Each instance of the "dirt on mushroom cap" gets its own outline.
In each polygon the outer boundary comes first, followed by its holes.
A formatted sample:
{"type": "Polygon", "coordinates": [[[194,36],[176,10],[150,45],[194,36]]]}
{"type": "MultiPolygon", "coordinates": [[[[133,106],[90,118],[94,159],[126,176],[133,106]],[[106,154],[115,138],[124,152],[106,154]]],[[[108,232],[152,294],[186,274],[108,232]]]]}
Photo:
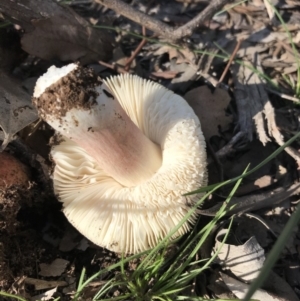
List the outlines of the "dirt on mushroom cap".
{"type": "Polygon", "coordinates": [[[89,110],[96,102],[96,98],[98,95],[94,88],[102,83],[102,80],[89,68],[83,68],[79,66],[78,67],[48,87],[38,98],[34,97],[33,102],[37,108],[42,119],[47,119],[47,115],[51,115],[60,121],[71,109],[76,109],[89,110]],[[59,101],[56,99],[63,99],[69,101],[59,101]]]}

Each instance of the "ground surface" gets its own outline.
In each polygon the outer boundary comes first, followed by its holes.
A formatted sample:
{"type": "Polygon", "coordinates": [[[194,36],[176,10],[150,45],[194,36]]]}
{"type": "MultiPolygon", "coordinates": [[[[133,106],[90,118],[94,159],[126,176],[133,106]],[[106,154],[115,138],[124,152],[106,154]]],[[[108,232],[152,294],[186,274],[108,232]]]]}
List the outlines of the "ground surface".
{"type": "MultiPolygon", "coordinates": [[[[31,23],[31,17],[14,17],[8,0],[0,4],[0,26],[0,92],[0,111],[1,139],[9,144],[4,150],[15,158],[0,157],[0,165],[9,164],[0,174],[0,290],[19,295],[29,300],[50,300],[53,296],[69,301],[74,295],[82,269],[86,268],[87,277],[120,260],[120,256],[92,244],[72,227],[61,212],[61,206],[53,192],[50,174],[53,167],[49,157],[49,142],[54,132],[46,124],[39,120],[30,100],[36,79],[52,65],[62,66],[68,62],[78,61],[92,68],[103,78],[114,74],[130,72],[158,82],[184,97],[199,116],[207,143],[209,184],[217,183],[240,175],[248,165],[252,168],[264,160],[286,141],[299,131],[300,61],[300,6],[298,1],[278,1],[274,4],[280,19],[268,1],[255,0],[225,5],[226,10],[205,21],[188,36],[177,41],[167,40],[118,14],[94,2],[73,0],[64,3],[87,21],[107,28],[101,31],[106,47],[99,45],[99,36],[94,32],[90,35],[81,28],[83,20],[73,23],[76,18],[63,17],[52,8],[53,15],[48,19],[31,23]],[[12,167],[12,159],[19,162],[8,175],[7,170],[12,167]],[[226,65],[231,57],[233,61],[226,72],[226,65]],[[66,26],[57,26],[62,19],[66,26]],[[144,34],[152,40],[141,39],[144,34]],[[12,186],[7,179],[13,177],[12,186]]],[[[257,241],[254,248],[268,254],[297,205],[300,156],[298,140],[243,181],[233,199],[239,206],[236,213],[244,213],[235,220],[230,245],[243,245],[253,236],[257,241]]],[[[269,284],[264,287],[284,300],[298,300],[300,293],[300,269],[299,260],[300,240],[298,228],[295,228],[271,276],[280,283],[281,290],[269,284]]],[[[180,26],[192,19],[208,4],[204,1],[167,1],[132,1],[131,6],[173,26],[180,26]]],[[[240,297],[238,293],[228,288],[233,282],[220,274],[220,259],[195,282],[197,295],[218,298],[240,297]]],[[[227,186],[213,195],[203,206],[199,227],[210,221],[233,186],[227,186]]],[[[86,289],[83,299],[88,300],[110,279],[120,272],[114,271],[95,279],[86,289]]],[[[196,259],[208,257],[222,235],[217,230],[196,259]]],[[[236,264],[236,269],[222,269],[232,276],[239,277],[242,270],[256,273],[251,268],[236,264]]],[[[126,290],[121,287],[109,292],[108,297],[117,297],[126,290]]],[[[134,261],[125,267],[129,274],[140,261],[134,261]]],[[[34,6],[28,1],[33,17],[40,18],[34,6]]],[[[239,256],[246,256],[247,250],[237,250],[239,256]]],[[[219,226],[226,228],[225,218],[219,226]]]]}

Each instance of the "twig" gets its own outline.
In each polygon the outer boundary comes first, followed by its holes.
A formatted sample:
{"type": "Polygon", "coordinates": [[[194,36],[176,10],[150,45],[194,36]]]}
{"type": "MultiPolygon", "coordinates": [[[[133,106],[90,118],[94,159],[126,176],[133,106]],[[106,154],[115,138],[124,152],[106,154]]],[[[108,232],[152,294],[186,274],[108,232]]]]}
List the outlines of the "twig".
{"type": "Polygon", "coordinates": [[[189,22],[182,26],[181,26],[173,32],[173,35],[175,39],[179,39],[183,37],[191,35],[194,29],[198,27],[202,24],[207,20],[211,19],[214,14],[219,10],[226,4],[232,1],[230,0],[213,0],[208,6],[189,22]]]}
{"type": "Polygon", "coordinates": [[[99,64],[103,66],[113,70],[119,73],[128,73],[125,69],[115,64],[110,64],[103,61],[98,61],[99,64]]]}
{"type": "Polygon", "coordinates": [[[154,72],[152,72],[150,76],[152,78],[153,76],[156,80],[158,78],[171,79],[175,78],[179,72],[177,71],[170,71],[172,70],[168,71],[154,72]]]}
{"type": "MultiPolygon", "coordinates": [[[[129,71],[130,67],[131,64],[134,59],[143,47],[147,42],[147,39],[143,38],[145,39],[142,39],[138,46],[132,54],[130,58],[127,61],[124,69],[127,71],[129,71]]],[[[146,36],[146,30],[144,25],[142,28],[142,32],[143,36],[146,36]]]]}
{"type": "Polygon", "coordinates": [[[99,3],[113,10],[117,13],[122,15],[131,20],[137,23],[146,27],[154,32],[159,33],[163,36],[168,36],[172,35],[173,28],[165,23],[155,19],[135,9],[131,6],[127,4],[120,0],[95,0],[95,2],[99,3]]]}
{"type": "Polygon", "coordinates": [[[220,78],[217,84],[217,87],[222,83],[229,69],[230,65],[231,65],[234,58],[235,58],[236,54],[240,47],[243,40],[244,39],[239,39],[237,43],[233,52],[229,59],[229,60],[220,78]]]}
{"type": "Polygon", "coordinates": [[[279,96],[284,99],[290,100],[299,104],[300,100],[299,98],[291,96],[287,94],[282,93],[275,90],[271,89],[267,87],[266,86],[266,90],[269,91],[269,92],[279,96]]]}
{"type": "Polygon", "coordinates": [[[195,17],[190,21],[184,25],[176,29],[170,26],[165,23],[151,17],[135,9],[131,6],[127,4],[120,0],[93,0],[113,10],[117,13],[122,15],[131,20],[141,25],[142,25],[156,33],[169,40],[178,40],[183,37],[191,35],[194,29],[196,28],[212,17],[216,11],[217,11],[232,0],[215,0],[211,2],[208,6],[195,17]]]}

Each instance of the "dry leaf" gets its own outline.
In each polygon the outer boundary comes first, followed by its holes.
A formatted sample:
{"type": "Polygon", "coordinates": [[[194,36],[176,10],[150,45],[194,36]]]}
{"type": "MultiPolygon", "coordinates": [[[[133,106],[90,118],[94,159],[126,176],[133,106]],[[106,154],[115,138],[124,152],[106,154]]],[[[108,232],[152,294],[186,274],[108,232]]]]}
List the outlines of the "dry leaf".
{"type": "Polygon", "coordinates": [[[294,53],[289,52],[291,51],[287,51],[285,52],[281,55],[280,60],[286,63],[297,63],[297,59],[299,59],[299,56],[298,58],[296,57],[295,57],[294,53]]]}
{"type": "MultiPolygon", "coordinates": [[[[112,64],[116,64],[116,65],[124,68],[127,65],[128,59],[121,48],[122,47],[116,47],[113,52],[113,56],[112,61],[111,59],[112,64]]],[[[135,58],[131,63],[130,66],[130,70],[132,70],[132,71],[137,67],[136,60],[135,58]]]]}
{"type": "MultiPolygon", "coordinates": [[[[222,278],[226,285],[238,298],[242,300],[245,296],[249,289],[250,285],[249,285],[231,277],[223,273],[221,273],[222,278]]],[[[273,295],[262,289],[258,289],[253,295],[251,299],[251,300],[268,301],[288,301],[288,299],[283,299],[279,297],[273,295]]]]}
{"type": "Polygon", "coordinates": [[[288,39],[288,35],[284,32],[285,33],[279,32],[274,32],[269,30],[268,28],[264,27],[251,34],[247,41],[249,41],[257,43],[267,43],[281,41],[288,39]]]}
{"type": "Polygon", "coordinates": [[[258,43],[253,46],[252,43],[248,42],[249,41],[244,41],[241,46],[237,53],[237,56],[240,57],[244,57],[248,56],[251,57],[256,53],[261,53],[265,51],[269,48],[267,44],[264,44],[258,43]]]}
{"type": "MultiPolygon", "coordinates": [[[[232,272],[236,276],[241,279],[245,281],[251,281],[257,277],[262,267],[265,260],[264,250],[258,243],[255,237],[253,236],[242,245],[236,245],[224,243],[219,253],[218,254],[218,258],[224,266],[232,272]]],[[[222,244],[222,240],[228,231],[228,229],[222,229],[217,233],[216,239],[215,250],[218,250],[222,244]]]]}
{"type": "MultiPolygon", "coordinates": [[[[285,300],[292,301],[299,301],[299,299],[296,294],[293,288],[292,287],[295,287],[299,285],[300,277],[299,278],[299,273],[293,273],[292,278],[293,276],[292,282],[292,286],[287,282],[289,277],[286,268],[283,274],[284,278],[280,277],[279,275],[272,271],[270,272],[269,277],[265,284],[264,283],[264,288],[269,291],[274,293],[282,298],[285,298],[285,300]]],[[[292,266],[292,270],[295,271],[295,268],[298,264],[297,258],[294,263],[294,264],[290,262],[292,266]]],[[[288,262],[287,260],[287,266],[288,264],[289,260],[288,262]]]]}
{"type": "Polygon", "coordinates": [[[275,12],[272,5],[274,4],[270,4],[269,0],[264,0],[264,4],[268,14],[269,18],[272,23],[274,23],[275,12]]]}
{"type": "Polygon", "coordinates": [[[196,57],[195,53],[191,51],[191,50],[187,48],[181,49],[179,50],[175,48],[170,46],[164,45],[156,50],[154,53],[155,56],[161,55],[165,53],[166,53],[169,55],[169,59],[170,61],[174,59],[175,59],[177,64],[185,63],[194,62],[196,57]]]}
{"type": "Polygon", "coordinates": [[[50,265],[48,264],[42,263],[39,265],[41,270],[39,273],[39,275],[46,277],[53,277],[60,276],[64,271],[66,267],[69,263],[69,261],[60,258],[56,258],[50,265]]]}
{"type": "Polygon", "coordinates": [[[298,31],[294,37],[291,39],[293,39],[293,43],[298,44],[300,44],[300,31],[298,31]]]}
{"type": "Polygon", "coordinates": [[[82,251],[86,251],[87,249],[90,245],[89,241],[85,238],[83,237],[77,247],[77,249],[82,251]]]}
{"type": "Polygon", "coordinates": [[[184,97],[192,108],[193,108],[196,114],[199,118],[201,122],[201,125],[205,138],[208,139],[214,135],[219,135],[218,126],[224,129],[231,123],[232,117],[226,115],[225,110],[228,106],[230,101],[230,97],[226,91],[218,88],[213,92],[206,86],[201,86],[190,91],[186,93],[184,97]]]}
{"type": "Polygon", "coordinates": [[[178,73],[177,77],[173,78],[171,82],[171,84],[168,88],[172,90],[180,91],[181,92],[185,92],[190,85],[197,76],[197,71],[196,67],[191,64],[187,63],[182,63],[178,64],[174,61],[171,61],[170,70],[171,71],[176,72],[178,73]]]}
{"type": "Polygon", "coordinates": [[[68,224],[67,225],[65,229],[64,234],[59,244],[59,250],[63,252],[69,252],[72,250],[76,247],[77,247],[80,242],[80,240],[82,237],[75,229],[68,224]]]}
{"type": "Polygon", "coordinates": [[[178,55],[177,51],[174,47],[166,46],[167,45],[163,46],[157,49],[153,54],[154,56],[158,56],[163,54],[166,53],[169,55],[169,60],[176,59],[178,55]]]}
{"type": "Polygon", "coordinates": [[[38,118],[37,113],[35,109],[31,103],[31,99],[30,95],[25,92],[21,87],[19,83],[2,72],[0,72],[0,125],[4,133],[5,137],[2,146],[2,150],[11,141],[14,135],[25,127],[29,124],[33,122],[38,118]]]}
{"type": "Polygon", "coordinates": [[[65,279],[68,284],[68,286],[67,286],[62,290],[65,295],[67,295],[74,294],[76,291],[76,287],[77,281],[76,277],[73,277],[68,275],[65,279]]]}
{"type": "Polygon", "coordinates": [[[168,74],[164,72],[160,77],[170,79],[172,78],[171,84],[168,88],[172,90],[180,91],[181,93],[185,92],[190,85],[192,81],[196,78],[198,69],[195,63],[196,56],[191,50],[187,48],[183,49],[176,49],[170,46],[163,46],[154,52],[154,55],[161,55],[167,53],[169,56],[170,68],[169,66],[168,74]],[[174,72],[177,76],[170,75],[174,72]]]}
{"type": "Polygon", "coordinates": [[[34,286],[35,290],[39,290],[48,289],[56,287],[60,287],[68,285],[67,284],[67,282],[63,281],[49,281],[27,277],[27,278],[23,279],[25,284],[34,286]]]}
{"type": "Polygon", "coordinates": [[[112,55],[111,54],[112,45],[108,41],[104,44],[103,37],[97,29],[82,23],[81,19],[75,13],[71,13],[73,18],[68,18],[63,14],[58,14],[45,19],[33,20],[34,30],[25,34],[21,40],[23,49],[30,54],[46,60],[57,59],[64,61],[75,61],[79,60],[82,64],[86,64],[100,60],[105,60],[112,55]]]}
{"type": "Polygon", "coordinates": [[[57,287],[54,288],[43,293],[32,297],[31,300],[32,301],[44,301],[53,300],[54,295],[57,290],[57,287]]]}
{"type": "Polygon", "coordinates": [[[253,0],[252,3],[254,6],[261,7],[263,4],[263,0],[253,0]]]}

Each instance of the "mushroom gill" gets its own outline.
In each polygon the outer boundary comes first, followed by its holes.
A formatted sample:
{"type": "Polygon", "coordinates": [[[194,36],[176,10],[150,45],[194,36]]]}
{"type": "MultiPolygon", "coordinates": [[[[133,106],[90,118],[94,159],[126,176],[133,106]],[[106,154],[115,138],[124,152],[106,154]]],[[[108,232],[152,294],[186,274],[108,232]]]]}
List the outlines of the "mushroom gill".
{"type": "MultiPolygon", "coordinates": [[[[130,75],[115,76],[103,82],[89,69],[83,68],[74,63],[60,69],[52,67],[37,82],[33,101],[37,108],[41,117],[63,136],[63,140],[57,145],[53,146],[51,153],[55,166],[53,175],[54,189],[64,207],[63,211],[71,223],[84,235],[96,244],[117,252],[136,253],[153,247],[175,227],[198,199],[200,195],[182,196],[188,192],[206,184],[206,160],[205,143],[199,120],[184,99],[158,84],[130,75]]],[[[188,231],[196,216],[196,212],[172,237],[177,237],[188,231]]]]}

